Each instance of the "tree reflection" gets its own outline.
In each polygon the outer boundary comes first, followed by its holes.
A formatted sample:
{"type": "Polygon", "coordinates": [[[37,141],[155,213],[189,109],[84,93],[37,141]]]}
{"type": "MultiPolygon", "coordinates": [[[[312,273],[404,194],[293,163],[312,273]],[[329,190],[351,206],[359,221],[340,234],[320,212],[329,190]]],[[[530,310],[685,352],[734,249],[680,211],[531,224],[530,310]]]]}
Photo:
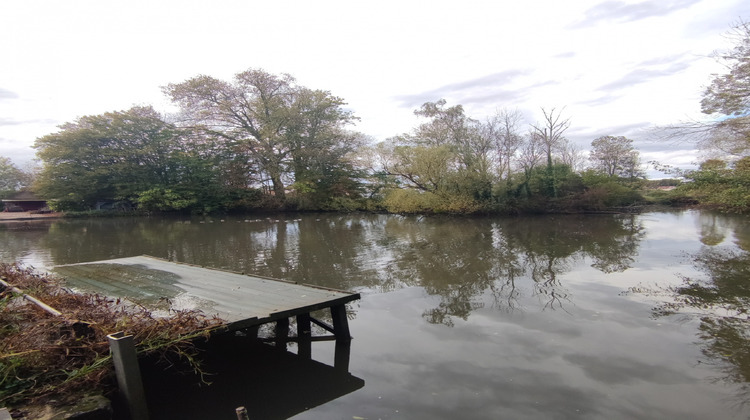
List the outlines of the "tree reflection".
{"type": "Polygon", "coordinates": [[[478,309],[488,307],[498,311],[511,312],[535,304],[543,310],[562,310],[572,298],[563,278],[575,266],[583,262],[604,273],[624,271],[630,267],[643,235],[638,215],[554,216],[518,218],[468,218],[371,215],[307,214],[281,216],[215,219],[125,218],[58,221],[49,226],[49,231],[40,241],[49,251],[55,264],[67,264],[146,254],[176,261],[279,278],[338,289],[368,289],[385,292],[405,287],[420,287],[440,300],[434,307],[424,311],[423,317],[430,323],[453,325],[457,319],[465,320],[478,309]]]}
{"type": "Polygon", "coordinates": [[[705,247],[692,257],[694,267],[706,276],[703,278],[683,278],[683,284],[671,289],[672,300],[661,304],[653,309],[656,316],[665,316],[675,314],[686,314],[695,316],[700,319],[699,337],[701,338],[702,353],[707,357],[707,362],[716,365],[723,375],[716,379],[729,383],[734,383],[740,386],[740,391],[737,396],[737,404],[744,405],[750,404],[750,332],[750,319],[748,312],[750,305],[750,254],[747,250],[724,247],[705,247]]]}
{"type": "Polygon", "coordinates": [[[473,311],[486,306],[486,296],[491,298],[493,307],[508,312],[518,309],[526,291],[533,297],[537,298],[542,309],[561,310],[572,297],[560,279],[574,264],[585,258],[593,259],[592,266],[606,273],[628,269],[637,252],[643,229],[634,216],[620,217],[595,217],[562,216],[554,217],[520,219],[469,219],[435,218],[429,221],[418,221],[405,218],[389,220],[386,226],[386,236],[393,238],[387,242],[397,256],[392,272],[399,277],[424,288],[429,294],[439,296],[441,300],[437,307],[424,311],[423,316],[428,322],[453,326],[456,319],[466,320],[473,311]]]}

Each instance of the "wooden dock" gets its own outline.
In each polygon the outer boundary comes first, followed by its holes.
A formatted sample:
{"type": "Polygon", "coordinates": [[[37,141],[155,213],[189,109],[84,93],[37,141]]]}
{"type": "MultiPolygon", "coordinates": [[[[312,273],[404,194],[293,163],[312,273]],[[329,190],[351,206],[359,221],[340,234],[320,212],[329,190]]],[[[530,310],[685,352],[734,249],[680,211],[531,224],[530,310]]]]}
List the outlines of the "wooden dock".
{"type": "MultiPolygon", "coordinates": [[[[346,304],[361,297],[357,294],[269,278],[207,268],[145,256],[133,257],[57,266],[51,270],[63,277],[70,287],[86,291],[91,291],[113,297],[124,298],[150,308],[197,309],[210,316],[214,314],[225,321],[224,331],[256,331],[259,325],[276,322],[276,338],[280,341],[312,341],[324,339],[347,341],[351,339],[346,312],[346,304]],[[330,310],[332,324],[311,317],[312,312],[325,309],[330,310]],[[311,337],[313,322],[334,335],[326,337],[311,337]],[[289,320],[293,316],[297,322],[297,337],[289,337],[289,320]]],[[[308,353],[307,349],[300,346],[300,353],[308,353]]]]}

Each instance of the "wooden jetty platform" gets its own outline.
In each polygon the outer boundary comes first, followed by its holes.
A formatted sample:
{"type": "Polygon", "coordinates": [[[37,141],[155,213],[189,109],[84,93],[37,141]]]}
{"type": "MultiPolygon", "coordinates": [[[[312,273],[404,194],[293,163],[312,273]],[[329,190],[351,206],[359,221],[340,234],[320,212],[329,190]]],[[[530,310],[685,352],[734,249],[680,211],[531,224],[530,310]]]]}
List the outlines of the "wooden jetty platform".
{"type": "Polygon", "coordinates": [[[169,307],[176,309],[198,309],[210,316],[214,314],[225,321],[223,331],[252,330],[263,324],[276,322],[276,339],[317,341],[322,339],[351,340],[345,304],[360,298],[359,293],[352,293],[258,276],[201,267],[148,256],[132,257],[56,266],[51,270],[64,278],[69,286],[86,291],[91,291],[114,297],[127,299],[150,308],[169,307]],[[312,311],[330,309],[332,324],[311,317],[312,311]],[[311,337],[311,323],[316,324],[333,334],[332,336],[311,337]],[[292,316],[297,318],[297,337],[288,337],[289,320],[292,316]]]}
{"type": "MultiPolygon", "coordinates": [[[[209,316],[215,315],[225,322],[212,333],[220,337],[237,338],[238,334],[221,334],[241,330],[239,337],[250,338],[257,336],[258,328],[264,324],[275,322],[273,340],[278,348],[286,350],[288,341],[297,341],[297,359],[315,367],[311,357],[313,341],[335,340],[334,364],[330,371],[341,384],[327,393],[305,402],[307,408],[365,386],[363,381],[348,374],[351,338],[345,304],[360,298],[358,294],[258,276],[207,268],[146,256],[133,257],[55,266],[50,270],[64,278],[69,287],[83,291],[95,292],[114,298],[122,298],[154,310],[163,310],[166,316],[169,309],[197,309],[209,316]],[[330,309],[331,323],[312,317],[313,312],[330,309]],[[316,324],[332,335],[312,335],[312,324],[316,324]],[[296,317],[297,335],[289,335],[290,320],[296,317]]],[[[120,392],[132,419],[148,419],[148,409],[132,337],[122,332],[113,333],[109,337],[120,392]]],[[[238,402],[245,397],[237,395],[238,402]]]]}

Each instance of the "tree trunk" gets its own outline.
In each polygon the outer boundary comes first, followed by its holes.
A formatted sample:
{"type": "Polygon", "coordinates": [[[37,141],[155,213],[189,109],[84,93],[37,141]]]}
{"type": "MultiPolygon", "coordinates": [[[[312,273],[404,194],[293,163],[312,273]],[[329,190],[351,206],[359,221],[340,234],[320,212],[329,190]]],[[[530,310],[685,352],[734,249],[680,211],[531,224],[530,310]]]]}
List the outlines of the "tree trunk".
{"type": "Polygon", "coordinates": [[[270,174],[273,186],[273,190],[275,197],[281,200],[285,200],[285,187],[282,182],[280,174],[274,173],[275,174],[270,174]]]}

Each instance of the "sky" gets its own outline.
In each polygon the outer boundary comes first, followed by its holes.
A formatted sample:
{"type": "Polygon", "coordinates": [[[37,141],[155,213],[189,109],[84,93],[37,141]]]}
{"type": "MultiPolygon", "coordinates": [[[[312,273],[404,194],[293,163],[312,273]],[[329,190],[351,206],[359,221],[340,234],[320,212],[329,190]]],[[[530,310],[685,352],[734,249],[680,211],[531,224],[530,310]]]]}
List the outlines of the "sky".
{"type": "MultiPolygon", "coordinates": [[[[34,158],[33,141],[82,116],[129,109],[135,105],[151,105],[161,113],[175,112],[160,87],[203,74],[230,81],[235,74],[251,68],[293,75],[301,86],[328,91],[344,99],[359,120],[354,128],[378,141],[413,130],[422,121],[412,113],[424,102],[446,99],[447,106],[462,105],[470,117],[482,120],[503,109],[518,110],[524,117],[524,127],[542,121],[542,108],[558,110],[572,122],[565,136],[585,151],[594,139],[604,135],[632,137],[644,162],[653,160],[683,168],[693,167],[702,157],[692,143],[660,140],[653,127],[707,119],[700,112],[700,98],[712,75],[725,71],[711,53],[733,47],[726,35],[735,22],[750,19],[750,0],[657,0],[635,1],[602,0],[446,1],[255,1],[247,0],[173,1],[3,0],[0,4],[0,156],[10,157],[18,167],[27,167],[34,158]]],[[[649,170],[650,178],[665,176],[649,170]]]]}

